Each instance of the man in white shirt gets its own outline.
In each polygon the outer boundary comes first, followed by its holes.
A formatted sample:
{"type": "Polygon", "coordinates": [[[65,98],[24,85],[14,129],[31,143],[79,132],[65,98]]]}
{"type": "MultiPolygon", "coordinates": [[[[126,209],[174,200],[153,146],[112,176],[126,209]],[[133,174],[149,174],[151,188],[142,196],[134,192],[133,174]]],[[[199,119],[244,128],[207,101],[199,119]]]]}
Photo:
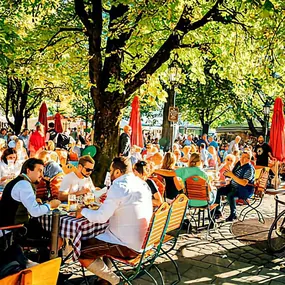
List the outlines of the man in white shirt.
{"type": "Polygon", "coordinates": [[[78,166],[75,172],[72,172],[64,176],[59,190],[59,199],[62,201],[67,201],[69,194],[74,194],[78,196],[83,195],[89,192],[94,192],[95,190],[92,180],[90,176],[93,170],[95,162],[88,154],[84,156],[80,157],[79,161],[78,166]]]}
{"type": "Polygon", "coordinates": [[[234,151],[238,151],[239,149],[239,144],[241,140],[241,137],[240,136],[236,136],[235,139],[230,142],[229,146],[228,153],[233,153],[234,151]]]}
{"type": "Polygon", "coordinates": [[[91,239],[82,241],[81,254],[79,260],[83,266],[106,282],[106,280],[112,284],[119,284],[120,278],[108,268],[101,258],[107,254],[115,257],[130,258],[135,258],[140,252],[152,214],[152,197],[151,192],[145,181],[134,175],[132,171],[132,167],[130,159],[126,157],[118,157],[113,159],[110,171],[111,179],[113,183],[107,193],[107,198],[97,211],[84,208],[80,211],[82,215],[92,222],[101,223],[106,223],[109,219],[109,225],[105,232],[91,239]]]}

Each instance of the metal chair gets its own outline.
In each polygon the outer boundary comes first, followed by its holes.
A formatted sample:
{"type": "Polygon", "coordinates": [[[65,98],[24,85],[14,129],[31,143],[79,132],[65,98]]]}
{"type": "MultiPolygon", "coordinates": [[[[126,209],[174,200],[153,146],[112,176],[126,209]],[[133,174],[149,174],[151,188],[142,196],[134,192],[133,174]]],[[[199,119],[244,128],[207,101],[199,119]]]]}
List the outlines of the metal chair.
{"type": "Polygon", "coordinates": [[[153,214],[142,248],[142,253],[135,258],[130,260],[115,257],[107,255],[116,269],[117,273],[123,278],[126,283],[131,284],[131,281],[138,276],[143,274],[147,274],[152,280],[156,285],[158,281],[150,274],[149,270],[154,267],[158,273],[160,277],[162,284],[164,284],[163,276],[158,268],[154,263],[159,253],[161,247],[161,243],[164,237],[167,226],[167,221],[170,207],[165,201],[153,214]],[[133,272],[128,276],[123,272],[123,268],[129,272],[130,268],[133,272]],[[127,266],[127,268],[123,267],[127,266]]]}
{"type": "Polygon", "coordinates": [[[264,195],[266,192],[267,184],[269,176],[269,172],[270,171],[265,168],[263,168],[257,181],[255,182],[254,187],[254,191],[253,195],[249,198],[248,199],[244,199],[244,204],[245,202],[246,206],[241,212],[239,216],[239,221],[244,221],[245,218],[250,212],[255,211],[257,214],[260,223],[265,223],[265,221],[262,214],[257,208],[261,205],[264,195]]]}

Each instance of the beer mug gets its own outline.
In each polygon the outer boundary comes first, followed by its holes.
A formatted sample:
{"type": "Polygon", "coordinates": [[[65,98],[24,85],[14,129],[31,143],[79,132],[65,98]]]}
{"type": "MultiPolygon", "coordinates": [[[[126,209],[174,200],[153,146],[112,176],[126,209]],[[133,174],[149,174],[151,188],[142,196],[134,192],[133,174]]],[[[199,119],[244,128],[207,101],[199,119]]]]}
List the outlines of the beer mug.
{"type": "Polygon", "coordinates": [[[84,201],[85,205],[90,205],[94,204],[95,200],[94,194],[92,193],[87,193],[84,198],[84,201]]]}
{"type": "Polygon", "coordinates": [[[77,202],[76,195],[72,194],[71,194],[69,195],[68,196],[68,205],[69,211],[76,211],[77,209],[77,202]]]}

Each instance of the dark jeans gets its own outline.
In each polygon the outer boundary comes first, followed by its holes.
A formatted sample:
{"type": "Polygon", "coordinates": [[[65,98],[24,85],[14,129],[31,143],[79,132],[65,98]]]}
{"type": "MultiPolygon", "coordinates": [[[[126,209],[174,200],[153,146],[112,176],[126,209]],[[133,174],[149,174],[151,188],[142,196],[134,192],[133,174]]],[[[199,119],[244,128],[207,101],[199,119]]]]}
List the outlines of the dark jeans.
{"type": "Polygon", "coordinates": [[[230,186],[232,185],[227,185],[227,186],[219,188],[217,192],[216,200],[216,204],[218,204],[219,205],[216,210],[216,214],[217,213],[221,212],[221,196],[227,196],[227,198],[230,208],[230,215],[232,218],[235,214],[236,216],[236,202],[235,198],[239,196],[237,196],[237,191],[230,186]]]}

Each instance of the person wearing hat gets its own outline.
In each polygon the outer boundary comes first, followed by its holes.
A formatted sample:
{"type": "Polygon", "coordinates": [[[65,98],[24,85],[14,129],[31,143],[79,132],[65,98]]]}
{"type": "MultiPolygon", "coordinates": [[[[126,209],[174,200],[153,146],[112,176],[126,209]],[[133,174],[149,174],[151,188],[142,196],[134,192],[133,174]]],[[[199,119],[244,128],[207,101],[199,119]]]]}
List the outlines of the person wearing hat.
{"type": "Polygon", "coordinates": [[[36,126],[36,131],[33,132],[30,137],[29,148],[30,153],[30,157],[34,157],[40,152],[44,149],[45,145],[45,139],[44,130],[44,126],[39,122],[37,122],[35,126],[36,126]]]}

